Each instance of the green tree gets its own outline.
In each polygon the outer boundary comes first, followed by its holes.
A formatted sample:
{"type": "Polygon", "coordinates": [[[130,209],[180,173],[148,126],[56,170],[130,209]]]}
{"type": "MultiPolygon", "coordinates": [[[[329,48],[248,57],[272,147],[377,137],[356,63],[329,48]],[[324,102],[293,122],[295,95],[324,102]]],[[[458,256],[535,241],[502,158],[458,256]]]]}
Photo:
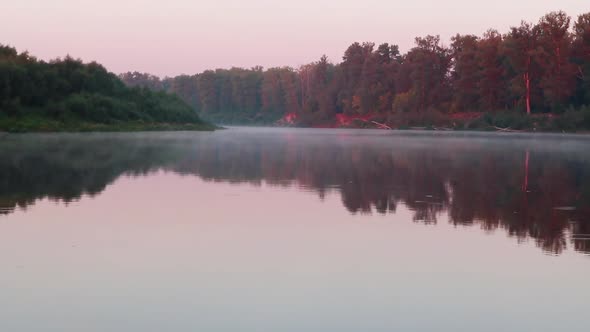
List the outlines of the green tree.
{"type": "Polygon", "coordinates": [[[575,87],[575,66],[570,62],[571,50],[571,37],[569,31],[571,18],[565,13],[561,11],[550,13],[541,18],[538,24],[539,36],[539,41],[542,47],[541,60],[543,67],[542,77],[540,81],[540,86],[543,91],[544,101],[551,109],[564,108],[567,103],[574,93],[575,87]]]}
{"type": "Polygon", "coordinates": [[[480,82],[480,74],[478,52],[479,40],[477,36],[471,35],[457,35],[452,37],[451,50],[453,61],[453,68],[451,76],[453,89],[453,101],[452,110],[461,111],[471,111],[476,110],[479,104],[479,100],[480,96],[478,83],[480,82]]]}

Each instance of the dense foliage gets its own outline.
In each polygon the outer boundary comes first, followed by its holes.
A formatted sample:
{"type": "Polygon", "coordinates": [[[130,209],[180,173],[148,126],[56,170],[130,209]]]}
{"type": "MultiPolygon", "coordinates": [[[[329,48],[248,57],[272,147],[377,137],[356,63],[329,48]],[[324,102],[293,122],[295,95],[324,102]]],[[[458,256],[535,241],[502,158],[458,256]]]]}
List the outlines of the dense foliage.
{"type": "Polygon", "coordinates": [[[341,64],[331,64],[324,55],[319,61],[295,69],[287,67],[264,69],[259,67],[248,69],[239,68],[210,70],[193,76],[184,75],[161,80],[154,76],[135,72],[120,75],[127,84],[174,92],[198,110],[203,117],[222,122],[272,122],[281,119],[307,125],[331,123],[342,118],[376,119],[384,122],[412,124],[429,120],[435,122],[440,113],[448,119],[452,115],[475,112],[498,113],[560,114],[571,109],[568,119],[580,118],[577,125],[584,125],[590,128],[590,110],[577,114],[582,107],[590,104],[590,13],[579,16],[575,22],[565,12],[552,12],[541,18],[537,24],[523,22],[504,34],[491,29],[481,36],[469,35],[455,35],[448,47],[443,44],[438,36],[417,37],[415,47],[402,55],[396,45],[365,43],[354,43],[345,52],[341,64]]]}
{"type": "Polygon", "coordinates": [[[48,62],[40,61],[26,53],[19,53],[13,48],[0,45],[0,129],[17,129],[21,127],[31,126],[35,129],[42,129],[43,125],[51,125],[67,123],[89,123],[109,125],[117,125],[123,123],[140,123],[153,124],[157,123],[202,124],[196,112],[186,103],[176,96],[163,92],[155,92],[146,88],[129,88],[114,74],[110,73],[103,67],[95,62],[87,64],[69,57],[48,62]]]}

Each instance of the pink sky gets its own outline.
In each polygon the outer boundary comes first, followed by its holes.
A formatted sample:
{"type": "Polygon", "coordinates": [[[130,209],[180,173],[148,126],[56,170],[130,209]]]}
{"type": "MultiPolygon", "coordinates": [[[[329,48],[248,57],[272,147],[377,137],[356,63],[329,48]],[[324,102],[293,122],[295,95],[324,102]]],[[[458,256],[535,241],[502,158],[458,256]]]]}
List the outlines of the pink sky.
{"type": "Polygon", "coordinates": [[[400,45],[403,52],[413,45],[414,37],[439,33],[445,42],[456,33],[468,33],[481,34],[490,27],[504,32],[512,25],[517,25],[521,19],[535,22],[546,12],[562,9],[574,17],[590,10],[590,6],[584,0],[497,0],[491,1],[441,0],[301,0],[293,1],[263,0],[100,0],[5,0],[0,11],[0,43],[15,46],[19,51],[27,50],[42,59],[49,59],[69,54],[87,61],[96,60],[114,72],[136,71],[148,72],[162,76],[195,73],[211,68],[248,67],[259,65],[266,67],[287,65],[296,66],[316,60],[324,53],[334,62],[339,62],[346,47],[356,41],[388,42],[400,45]]]}

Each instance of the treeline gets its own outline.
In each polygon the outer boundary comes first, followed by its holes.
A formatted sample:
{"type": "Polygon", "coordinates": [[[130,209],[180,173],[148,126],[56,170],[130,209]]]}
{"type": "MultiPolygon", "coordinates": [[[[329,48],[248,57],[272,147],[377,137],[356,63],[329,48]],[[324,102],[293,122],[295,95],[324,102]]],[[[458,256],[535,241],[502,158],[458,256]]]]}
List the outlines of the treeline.
{"type": "Polygon", "coordinates": [[[32,130],[75,129],[82,123],[110,126],[132,123],[140,124],[177,123],[203,124],[196,112],[186,103],[176,96],[165,92],[155,92],[147,88],[129,88],[114,74],[110,73],[102,66],[94,62],[87,64],[69,57],[48,62],[40,61],[25,52],[19,54],[14,48],[0,45],[0,130],[32,130]]]}
{"type": "MultiPolygon", "coordinates": [[[[481,36],[469,35],[455,35],[449,46],[445,46],[438,36],[417,37],[415,46],[404,55],[395,44],[354,43],[345,51],[342,62],[338,64],[330,63],[325,56],[318,61],[296,69],[287,67],[264,69],[258,67],[247,69],[238,68],[210,70],[191,76],[186,75],[162,79],[149,74],[127,73],[119,76],[129,85],[174,92],[198,110],[203,117],[222,122],[273,122],[287,115],[301,124],[320,124],[332,121],[338,116],[368,116],[391,122],[399,118],[435,114],[454,115],[469,112],[479,112],[521,114],[561,113],[569,109],[579,109],[590,104],[590,13],[581,15],[575,21],[562,11],[547,14],[535,24],[524,22],[503,34],[495,30],[489,30],[481,36]]],[[[590,115],[587,120],[590,128],[590,115]]]]}

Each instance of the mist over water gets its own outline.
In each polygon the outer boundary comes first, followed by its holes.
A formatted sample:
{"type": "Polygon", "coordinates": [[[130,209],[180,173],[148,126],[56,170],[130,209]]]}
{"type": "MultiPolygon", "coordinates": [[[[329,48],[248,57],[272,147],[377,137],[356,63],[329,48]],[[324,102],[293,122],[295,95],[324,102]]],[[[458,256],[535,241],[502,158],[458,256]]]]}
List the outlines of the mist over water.
{"type": "Polygon", "coordinates": [[[13,331],[153,331],[168,330],[247,331],[389,331],[397,329],[432,331],[560,330],[586,331],[584,304],[590,293],[585,281],[590,269],[590,139],[582,136],[307,129],[233,128],[211,133],[47,134],[6,135],[0,138],[0,283],[5,294],[0,300],[0,330],[13,331]],[[429,318],[420,317],[419,312],[429,312],[429,318]]]}

